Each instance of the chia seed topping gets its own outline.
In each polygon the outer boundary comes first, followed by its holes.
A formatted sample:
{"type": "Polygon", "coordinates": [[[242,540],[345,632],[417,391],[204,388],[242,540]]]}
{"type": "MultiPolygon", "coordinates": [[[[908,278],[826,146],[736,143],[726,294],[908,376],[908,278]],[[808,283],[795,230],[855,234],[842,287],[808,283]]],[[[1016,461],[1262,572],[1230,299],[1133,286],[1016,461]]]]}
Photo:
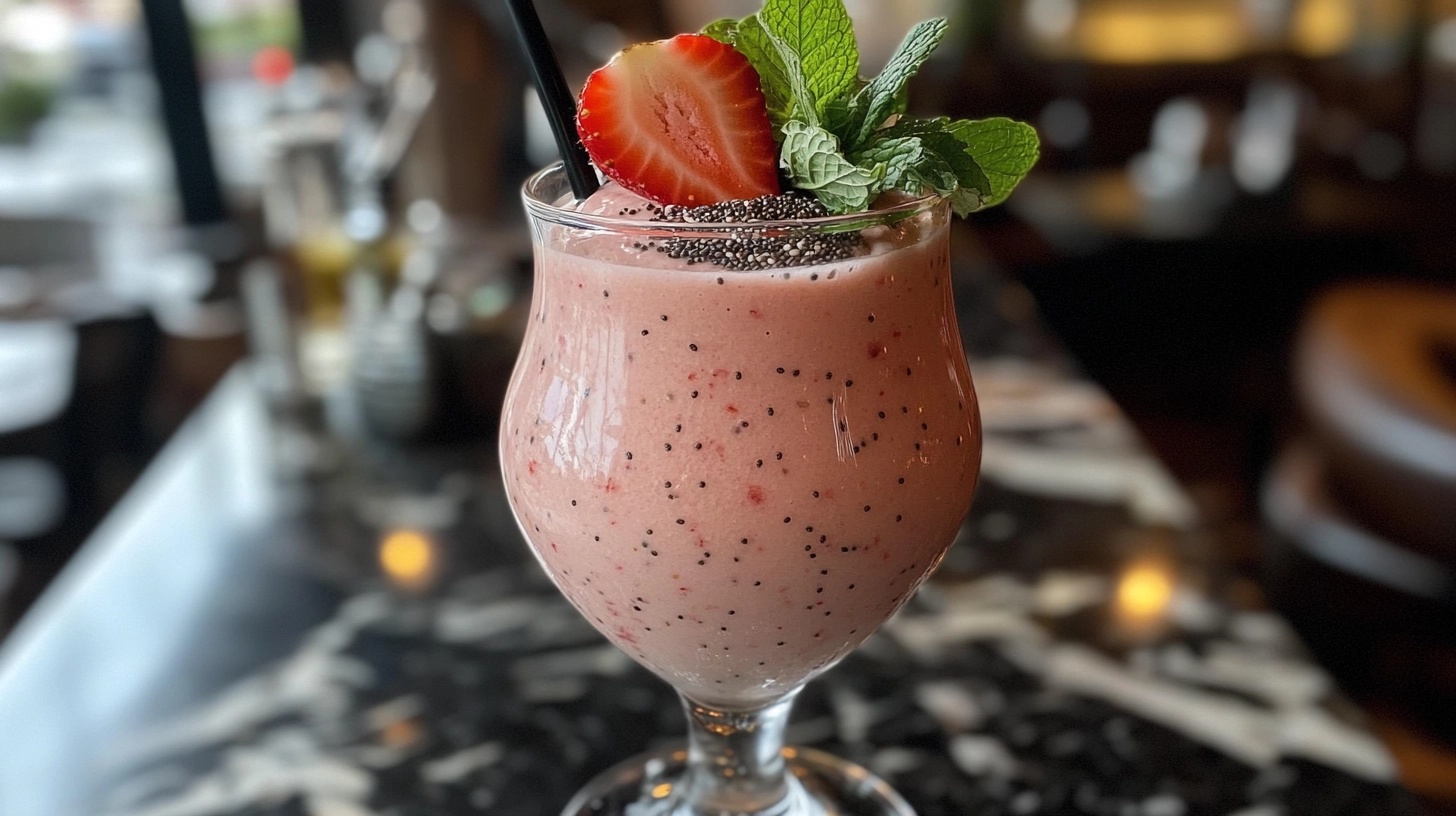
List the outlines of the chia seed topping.
{"type": "MultiPolygon", "coordinates": [[[[857,231],[824,234],[810,231],[777,230],[773,236],[746,227],[721,238],[670,238],[649,246],[675,259],[683,260],[689,265],[705,263],[736,271],[751,271],[810,265],[848,258],[862,246],[863,240],[857,231]]],[[[830,214],[817,199],[800,194],[790,193],[722,202],[691,208],[675,205],[659,207],[650,220],[654,222],[693,224],[704,223],[751,224],[755,222],[784,221],[823,217],[830,214]]]]}

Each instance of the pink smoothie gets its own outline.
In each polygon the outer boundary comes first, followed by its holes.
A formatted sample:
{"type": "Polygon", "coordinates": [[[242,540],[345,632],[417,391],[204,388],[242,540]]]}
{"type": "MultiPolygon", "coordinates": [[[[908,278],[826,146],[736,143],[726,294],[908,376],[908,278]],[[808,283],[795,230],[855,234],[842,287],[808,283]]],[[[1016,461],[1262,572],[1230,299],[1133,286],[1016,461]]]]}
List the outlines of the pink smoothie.
{"type": "Polygon", "coordinates": [[[710,705],[745,706],[775,699],[846,655],[902,605],[939,561],[968,509],[979,469],[980,424],[952,307],[944,213],[925,213],[896,228],[875,228],[869,251],[846,261],[770,272],[733,272],[682,264],[618,236],[568,237],[559,230],[537,247],[533,318],[508,394],[501,444],[507,491],[518,520],[545,567],[570,601],[616,644],[693,699],[710,705]]]}

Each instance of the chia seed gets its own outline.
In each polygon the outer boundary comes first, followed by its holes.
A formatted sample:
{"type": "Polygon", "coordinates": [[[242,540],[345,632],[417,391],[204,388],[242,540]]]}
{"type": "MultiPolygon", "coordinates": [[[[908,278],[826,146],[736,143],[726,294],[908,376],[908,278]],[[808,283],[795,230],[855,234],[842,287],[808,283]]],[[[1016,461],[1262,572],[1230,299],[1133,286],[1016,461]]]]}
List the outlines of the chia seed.
{"type": "MultiPolygon", "coordinates": [[[[816,235],[808,230],[776,230],[772,237],[746,226],[724,238],[668,238],[654,249],[689,265],[708,264],[734,271],[756,271],[817,264],[851,257],[862,247],[863,240],[857,231],[816,235]]],[[[789,193],[750,199],[736,200],[689,208],[677,205],[663,205],[650,219],[655,222],[691,224],[707,223],[750,224],[754,222],[783,221],[822,217],[830,214],[816,198],[800,194],[789,193]]]]}

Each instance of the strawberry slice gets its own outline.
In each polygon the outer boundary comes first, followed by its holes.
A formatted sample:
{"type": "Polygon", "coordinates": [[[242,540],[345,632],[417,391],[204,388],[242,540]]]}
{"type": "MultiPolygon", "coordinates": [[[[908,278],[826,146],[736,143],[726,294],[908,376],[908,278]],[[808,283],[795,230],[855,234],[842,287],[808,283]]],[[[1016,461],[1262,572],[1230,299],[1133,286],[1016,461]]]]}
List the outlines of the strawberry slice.
{"type": "Polygon", "coordinates": [[[780,193],[775,148],[759,77],[746,58],[728,45],[703,35],[685,33],[672,38],[633,46],[619,52],[607,65],[590,74],[578,101],[577,128],[583,144],[598,167],[620,185],[660,203],[693,206],[780,193]]]}

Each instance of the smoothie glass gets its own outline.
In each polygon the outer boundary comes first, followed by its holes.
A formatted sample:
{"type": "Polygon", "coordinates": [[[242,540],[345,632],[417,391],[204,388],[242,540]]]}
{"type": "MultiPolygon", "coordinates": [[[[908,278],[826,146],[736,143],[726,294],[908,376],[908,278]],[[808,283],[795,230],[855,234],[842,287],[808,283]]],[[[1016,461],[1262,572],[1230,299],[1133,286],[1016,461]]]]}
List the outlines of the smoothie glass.
{"type": "Polygon", "coordinates": [[[967,512],[979,471],[982,432],[953,308],[946,202],[926,197],[868,213],[750,225],[754,237],[770,237],[773,257],[791,260],[857,231],[864,239],[851,256],[813,264],[732,271],[688,259],[715,254],[704,247],[740,248],[746,224],[645,222],[635,206],[591,216],[573,205],[559,164],[530,178],[523,189],[535,245],[535,286],[528,332],[509,387],[500,436],[505,485],[515,516],[542,565],[567,598],[613,643],[679,690],[691,725],[687,748],[629,762],[600,776],[568,806],[566,813],[718,814],[910,813],[902,798],[863,769],[813,750],[785,748],[782,735],[793,699],[805,682],[834,665],[889,618],[939,563],[967,512]],[[691,247],[676,260],[659,248],[691,247]]]}

